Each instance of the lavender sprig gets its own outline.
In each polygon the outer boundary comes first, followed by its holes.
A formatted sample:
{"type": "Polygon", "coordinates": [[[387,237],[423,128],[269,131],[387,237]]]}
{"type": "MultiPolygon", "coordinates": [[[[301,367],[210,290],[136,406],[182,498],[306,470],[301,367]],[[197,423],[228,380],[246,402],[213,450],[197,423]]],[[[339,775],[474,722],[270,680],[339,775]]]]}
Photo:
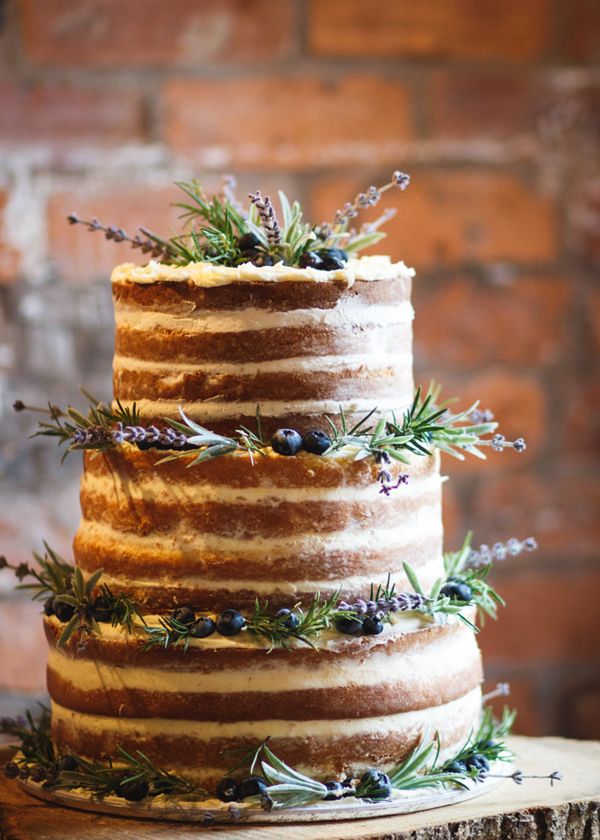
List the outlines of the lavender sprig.
{"type": "Polygon", "coordinates": [[[277,219],[273,205],[269,196],[263,197],[258,189],[255,193],[249,193],[249,197],[251,202],[256,208],[263,228],[265,232],[269,248],[276,248],[279,244],[281,240],[281,229],[277,219]]]}
{"type": "Polygon", "coordinates": [[[66,217],[70,225],[83,224],[92,232],[102,231],[106,239],[118,243],[128,241],[133,249],[139,249],[143,254],[148,254],[153,258],[160,261],[167,261],[174,257],[176,252],[167,241],[143,227],[138,228],[144,236],[137,234],[132,237],[122,228],[112,225],[104,225],[98,218],[93,217],[89,220],[82,219],[75,213],[71,213],[66,217]]]}
{"type": "Polygon", "coordinates": [[[502,561],[511,556],[517,556],[523,552],[530,552],[538,549],[538,543],[534,537],[529,537],[523,540],[518,539],[514,537],[505,542],[498,542],[492,545],[491,547],[485,544],[480,545],[478,549],[470,549],[468,554],[464,563],[464,567],[471,567],[476,569],[489,564],[495,561],[502,561]]]}
{"type": "Polygon", "coordinates": [[[342,226],[346,226],[349,220],[357,216],[360,210],[377,205],[381,199],[382,193],[392,188],[397,188],[403,191],[407,188],[410,182],[410,176],[398,170],[393,173],[391,180],[387,183],[380,187],[370,186],[366,192],[361,192],[357,194],[353,202],[348,202],[339,210],[334,215],[334,228],[338,228],[342,226]]]}

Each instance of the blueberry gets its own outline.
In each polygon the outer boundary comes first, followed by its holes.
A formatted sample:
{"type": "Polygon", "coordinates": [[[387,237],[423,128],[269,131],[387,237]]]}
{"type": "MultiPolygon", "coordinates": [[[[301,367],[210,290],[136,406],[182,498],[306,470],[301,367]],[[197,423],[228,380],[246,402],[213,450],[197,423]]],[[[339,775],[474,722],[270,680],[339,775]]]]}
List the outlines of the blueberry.
{"type": "Polygon", "coordinates": [[[279,429],[273,435],[271,439],[271,445],[274,452],[281,455],[288,456],[292,456],[298,453],[302,447],[302,439],[297,431],[290,429],[279,429]]]}
{"type": "Polygon", "coordinates": [[[349,616],[342,616],[337,618],[335,623],[338,631],[345,634],[356,636],[361,635],[363,631],[363,623],[357,618],[349,616]]]}
{"type": "Polygon", "coordinates": [[[99,622],[105,622],[107,623],[112,621],[112,611],[109,606],[107,599],[102,596],[98,596],[94,601],[93,606],[93,610],[94,618],[99,622]]]}
{"type": "Polygon", "coordinates": [[[383,632],[384,628],[383,622],[375,616],[369,616],[369,615],[364,618],[362,625],[363,633],[367,635],[378,635],[383,632]]]}
{"type": "Polygon", "coordinates": [[[23,764],[24,765],[20,765],[18,774],[20,779],[24,780],[29,778],[30,774],[30,769],[27,765],[23,764]]]}
{"type": "Polygon", "coordinates": [[[485,771],[489,770],[490,765],[488,759],[484,755],[476,753],[466,759],[465,760],[466,769],[470,770],[474,768],[481,771],[485,771]]]}
{"type": "Polygon", "coordinates": [[[391,795],[392,789],[390,778],[387,774],[377,770],[368,770],[361,776],[360,783],[360,789],[364,791],[363,795],[370,799],[386,799],[391,795]]]}
{"type": "Polygon", "coordinates": [[[266,790],[267,785],[264,779],[258,776],[250,776],[242,781],[239,785],[239,795],[241,799],[262,794],[266,790]]]}
{"type": "Polygon", "coordinates": [[[288,617],[283,623],[285,627],[291,630],[295,630],[299,625],[300,622],[298,616],[290,610],[286,608],[281,608],[276,614],[276,618],[280,618],[286,616],[288,617]]]}
{"type": "Polygon", "coordinates": [[[306,451],[314,454],[321,455],[331,446],[331,440],[329,436],[321,431],[315,430],[307,433],[303,438],[303,446],[306,451]]]}
{"type": "Polygon", "coordinates": [[[344,795],[345,789],[343,785],[338,781],[330,781],[325,783],[326,788],[331,792],[323,798],[327,801],[334,800],[341,798],[344,795]]]}
{"type": "Polygon", "coordinates": [[[473,593],[471,588],[469,585],[457,578],[449,578],[441,589],[441,594],[448,596],[450,599],[460,601],[469,602],[472,598],[473,593]]]}
{"type": "Polygon", "coordinates": [[[217,784],[216,793],[217,796],[220,801],[227,802],[239,801],[241,797],[238,785],[233,779],[225,777],[217,784]]]}
{"type": "Polygon", "coordinates": [[[3,770],[4,774],[7,778],[12,779],[19,777],[20,770],[19,766],[16,762],[12,761],[7,761],[3,766],[3,770]]]}
{"type": "Polygon", "coordinates": [[[255,249],[260,243],[260,241],[254,233],[249,232],[241,235],[237,240],[237,245],[239,249],[242,253],[248,251],[255,249]]]}
{"type": "Polygon", "coordinates": [[[299,262],[299,266],[303,268],[309,267],[317,269],[323,269],[323,262],[319,253],[314,251],[305,251],[300,257],[299,262]]]}
{"type": "Polygon", "coordinates": [[[59,621],[65,623],[69,621],[74,616],[75,609],[72,605],[60,600],[60,597],[54,597],[54,608],[55,614],[59,621]]]}
{"type": "Polygon", "coordinates": [[[249,261],[254,265],[258,267],[266,266],[274,264],[274,259],[271,255],[267,254],[263,251],[257,250],[245,251],[242,255],[245,261],[249,261]]]}
{"type": "Polygon", "coordinates": [[[70,754],[66,754],[61,757],[58,762],[58,769],[61,771],[66,771],[71,772],[76,770],[78,766],[76,759],[70,754]]]}
{"type": "Polygon", "coordinates": [[[51,616],[55,613],[54,606],[54,598],[49,596],[44,602],[43,611],[46,616],[51,616]]]}
{"type": "Polygon", "coordinates": [[[181,624],[186,625],[191,625],[195,621],[196,617],[195,612],[189,607],[184,606],[176,609],[171,612],[171,618],[181,624]]]}
{"type": "Polygon", "coordinates": [[[45,768],[41,765],[37,765],[32,768],[30,775],[32,781],[40,783],[46,780],[47,776],[47,772],[45,768]]]}
{"type": "Polygon", "coordinates": [[[461,774],[466,772],[467,768],[465,763],[461,761],[453,761],[443,769],[448,772],[461,774]]]}
{"type": "Polygon", "coordinates": [[[213,634],[217,628],[214,620],[208,617],[200,617],[189,626],[189,635],[193,638],[205,638],[213,634]]]}
{"type": "Polygon", "coordinates": [[[322,266],[324,270],[335,270],[344,268],[348,258],[346,252],[340,249],[334,248],[324,249],[319,252],[322,260],[322,266]]]}
{"type": "Polygon", "coordinates": [[[497,746],[496,742],[492,740],[487,740],[479,745],[483,749],[488,749],[497,746]]]}
{"type": "Polygon", "coordinates": [[[245,624],[245,620],[238,610],[231,609],[226,609],[218,616],[216,624],[216,629],[222,636],[233,636],[240,633],[245,624]]]}
{"type": "Polygon", "coordinates": [[[147,797],[149,790],[148,782],[143,779],[131,779],[131,780],[120,782],[118,783],[115,791],[116,795],[128,800],[126,801],[139,802],[147,797]]]}

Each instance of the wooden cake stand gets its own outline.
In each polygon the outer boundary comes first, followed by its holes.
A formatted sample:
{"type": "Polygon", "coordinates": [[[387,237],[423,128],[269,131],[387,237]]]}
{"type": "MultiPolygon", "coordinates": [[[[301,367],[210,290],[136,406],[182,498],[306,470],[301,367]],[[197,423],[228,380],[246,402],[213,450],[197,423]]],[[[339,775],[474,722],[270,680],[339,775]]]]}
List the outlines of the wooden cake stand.
{"type": "MultiPolygon", "coordinates": [[[[507,740],[518,757],[516,764],[524,773],[543,776],[558,769],[565,778],[551,787],[547,779],[527,779],[521,787],[508,780],[481,797],[451,806],[411,814],[335,823],[259,826],[248,825],[203,827],[193,824],[127,819],[80,811],[47,804],[26,794],[15,783],[4,778],[0,782],[0,837],[4,840],[116,840],[194,840],[199,836],[212,834],[224,840],[396,840],[451,840],[455,838],[480,838],[486,840],[591,840],[600,837],[600,743],[552,738],[535,739],[515,736],[507,740]]],[[[10,756],[9,750],[4,750],[0,755],[2,763],[10,756]]]]}

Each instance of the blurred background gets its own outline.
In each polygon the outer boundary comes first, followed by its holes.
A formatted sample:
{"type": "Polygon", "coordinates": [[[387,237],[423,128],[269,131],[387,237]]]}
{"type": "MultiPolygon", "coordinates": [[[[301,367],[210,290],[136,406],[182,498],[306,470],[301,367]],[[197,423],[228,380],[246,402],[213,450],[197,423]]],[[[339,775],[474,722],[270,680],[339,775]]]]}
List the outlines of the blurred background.
{"type": "MultiPolygon", "coordinates": [[[[600,16],[596,0],[429,0],[425,3],[353,0],[168,0],[11,0],[0,5],[0,551],[13,562],[27,561],[44,539],[67,556],[78,517],[79,455],[61,465],[52,441],[28,440],[35,418],[11,411],[16,398],[35,404],[77,402],[79,384],[106,399],[111,393],[112,315],[108,277],[112,266],[137,254],[65,222],[71,210],[135,231],[139,224],[167,233],[174,223],[172,180],[193,175],[216,188],[220,171],[236,173],[241,191],[282,189],[305,204],[308,218],[319,223],[368,184],[384,184],[396,167],[411,173],[412,183],[406,193],[391,196],[399,211],[381,248],[418,269],[414,288],[416,376],[424,384],[433,376],[452,394],[493,409],[506,436],[526,436],[529,446],[522,456],[494,454],[487,463],[446,463],[445,518],[448,548],[458,547],[467,528],[474,529],[476,544],[534,535],[541,549],[496,565],[495,582],[510,604],[497,624],[488,623],[481,636],[489,684],[510,680],[521,733],[600,737],[600,611],[598,439],[600,292],[595,271],[600,261],[600,16]]],[[[43,693],[45,656],[38,607],[14,592],[12,573],[0,573],[0,708],[10,710],[43,693]]]]}

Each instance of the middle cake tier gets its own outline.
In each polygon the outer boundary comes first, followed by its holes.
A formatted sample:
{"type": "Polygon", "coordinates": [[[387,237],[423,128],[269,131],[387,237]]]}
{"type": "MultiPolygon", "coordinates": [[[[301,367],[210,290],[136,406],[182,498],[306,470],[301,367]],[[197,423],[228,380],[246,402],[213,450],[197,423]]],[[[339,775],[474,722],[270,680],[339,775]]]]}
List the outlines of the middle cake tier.
{"type": "Polygon", "coordinates": [[[166,452],[139,449],[134,445],[126,444],[103,453],[85,452],[81,492],[82,519],[74,543],[75,562],[87,573],[103,568],[103,580],[115,590],[129,593],[150,612],[187,604],[205,610],[251,607],[257,597],[274,608],[300,602],[306,605],[318,591],[325,596],[341,590],[341,597],[369,597],[370,584],[385,583],[389,574],[399,589],[409,588],[402,562],[410,563],[427,589],[443,573],[440,456],[411,456],[410,463],[386,465],[393,484],[403,472],[409,479],[385,496],[377,479],[379,468],[371,459],[356,460],[346,452],[324,457],[305,453],[286,458],[267,449],[263,454],[234,453],[191,466],[195,454],[160,464],[166,452]]]}

